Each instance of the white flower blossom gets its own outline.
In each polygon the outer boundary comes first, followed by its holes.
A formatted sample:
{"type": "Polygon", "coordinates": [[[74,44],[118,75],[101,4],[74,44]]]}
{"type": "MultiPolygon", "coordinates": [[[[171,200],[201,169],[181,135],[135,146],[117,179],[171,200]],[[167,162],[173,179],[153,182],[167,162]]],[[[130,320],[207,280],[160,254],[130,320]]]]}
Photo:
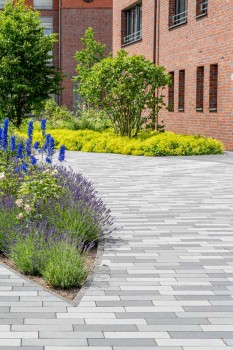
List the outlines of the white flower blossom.
{"type": "Polygon", "coordinates": [[[32,210],[32,207],[28,204],[27,203],[24,207],[25,210],[28,215],[32,210]]]}
{"type": "Polygon", "coordinates": [[[23,219],[24,216],[23,213],[19,213],[16,218],[19,220],[23,219]]]}
{"type": "Polygon", "coordinates": [[[5,173],[3,172],[1,173],[0,174],[0,181],[5,179],[5,173]]]}
{"type": "Polygon", "coordinates": [[[17,201],[15,202],[18,207],[21,208],[22,208],[24,204],[22,199],[17,199],[19,200],[15,200],[17,201]]]}

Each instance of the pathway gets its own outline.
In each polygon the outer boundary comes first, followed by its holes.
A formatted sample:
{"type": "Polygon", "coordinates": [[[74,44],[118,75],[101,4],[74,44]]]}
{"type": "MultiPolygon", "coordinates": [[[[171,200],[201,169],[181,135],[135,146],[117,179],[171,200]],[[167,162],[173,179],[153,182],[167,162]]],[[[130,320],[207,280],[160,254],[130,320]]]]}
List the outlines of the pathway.
{"type": "Polygon", "coordinates": [[[111,208],[116,221],[117,229],[106,242],[102,262],[91,286],[86,292],[78,306],[74,307],[28,282],[4,267],[0,267],[0,349],[55,350],[192,350],[233,350],[233,155],[181,158],[148,158],[101,154],[91,154],[68,152],[68,164],[78,171],[82,172],[93,181],[100,194],[111,208]]]}

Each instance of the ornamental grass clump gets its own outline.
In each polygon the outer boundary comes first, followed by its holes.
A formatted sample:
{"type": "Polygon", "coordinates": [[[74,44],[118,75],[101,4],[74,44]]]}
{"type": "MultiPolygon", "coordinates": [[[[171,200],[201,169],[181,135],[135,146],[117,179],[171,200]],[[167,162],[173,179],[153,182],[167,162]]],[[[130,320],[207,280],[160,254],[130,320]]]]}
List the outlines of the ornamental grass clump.
{"type": "Polygon", "coordinates": [[[61,145],[58,156],[60,164],[52,165],[55,152],[55,139],[47,132],[46,120],[41,120],[41,136],[40,141],[34,141],[33,123],[29,122],[26,141],[13,135],[9,136],[8,120],[5,120],[3,127],[0,131],[0,218],[1,222],[0,233],[0,251],[11,258],[18,269],[25,274],[42,275],[47,282],[56,288],[67,288],[81,285],[87,273],[86,262],[86,252],[97,243],[101,235],[108,230],[112,223],[110,212],[97,194],[91,182],[87,181],[81,174],[75,173],[63,166],[65,159],[65,146],[61,145]]]}

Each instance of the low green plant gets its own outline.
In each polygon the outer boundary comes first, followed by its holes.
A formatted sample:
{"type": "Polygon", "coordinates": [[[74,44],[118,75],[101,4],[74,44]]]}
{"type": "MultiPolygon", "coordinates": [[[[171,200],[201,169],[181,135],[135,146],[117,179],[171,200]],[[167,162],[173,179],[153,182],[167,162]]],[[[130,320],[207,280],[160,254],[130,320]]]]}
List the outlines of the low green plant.
{"type": "Polygon", "coordinates": [[[112,126],[110,121],[104,111],[100,110],[96,110],[92,108],[81,111],[79,111],[79,118],[77,122],[77,128],[81,130],[89,130],[98,131],[100,132],[105,130],[111,127],[112,126]]]}
{"type": "Polygon", "coordinates": [[[1,205],[0,212],[0,223],[1,221],[0,230],[0,252],[8,252],[11,245],[15,238],[15,233],[13,228],[17,226],[18,222],[17,216],[19,212],[20,211],[16,208],[7,208],[7,204],[6,203],[5,208],[1,205]]]}
{"type": "MultiPolygon", "coordinates": [[[[224,146],[220,141],[210,138],[199,136],[177,134],[170,132],[159,133],[148,131],[141,131],[136,139],[131,139],[127,137],[122,137],[114,133],[113,130],[108,130],[101,133],[89,130],[79,130],[75,131],[67,130],[50,130],[51,134],[56,138],[58,148],[63,143],[67,150],[76,151],[123,154],[127,155],[144,156],[184,156],[193,155],[216,154],[220,154],[224,152],[224,146]]],[[[35,135],[38,140],[40,136],[36,131],[35,135]]]]}
{"type": "Polygon", "coordinates": [[[51,285],[56,288],[67,289],[74,286],[80,286],[83,282],[86,276],[87,272],[85,267],[86,255],[76,248],[75,244],[70,244],[64,241],[61,241],[56,243],[51,246],[48,252],[48,258],[45,265],[41,272],[45,280],[51,285]]]}
{"type": "Polygon", "coordinates": [[[43,207],[44,204],[47,199],[58,198],[62,195],[63,191],[62,187],[58,183],[58,179],[53,175],[56,175],[55,170],[52,171],[48,168],[41,172],[35,172],[34,174],[26,175],[24,176],[24,180],[21,185],[18,191],[18,198],[16,204],[24,210],[25,214],[30,215],[28,214],[38,215],[42,216],[42,212],[38,213],[35,213],[35,208],[43,207]]]}
{"type": "Polygon", "coordinates": [[[46,119],[47,121],[48,127],[51,129],[64,129],[77,130],[78,128],[78,124],[77,126],[78,119],[76,115],[65,106],[59,106],[54,99],[48,99],[45,104],[43,111],[39,114],[35,114],[36,119],[40,120],[42,119],[46,119]]]}
{"type": "Polygon", "coordinates": [[[11,245],[11,250],[10,257],[16,266],[19,270],[21,272],[27,275],[35,275],[39,274],[43,267],[46,262],[46,249],[42,249],[43,243],[37,238],[33,234],[25,237],[17,237],[15,244],[11,245]]]}

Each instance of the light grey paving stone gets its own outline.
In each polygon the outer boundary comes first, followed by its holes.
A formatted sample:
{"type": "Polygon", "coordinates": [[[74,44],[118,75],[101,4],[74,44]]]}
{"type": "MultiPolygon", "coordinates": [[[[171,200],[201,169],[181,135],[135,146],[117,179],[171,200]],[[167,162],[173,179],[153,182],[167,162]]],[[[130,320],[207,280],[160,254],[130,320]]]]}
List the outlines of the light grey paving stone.
{"type": "Polygon", "coordinates": [[[46,337],[38,339],[4,339],[4,341],[17,341],[16,345],[12,343],[1,346],[42,350],[66,350],[70,349],[111,350],[141,349],[150,350],[192,350],[197,347],[201,350],[233,350],[232,340],[233,300],[233,243],[232,239],[233,225],[233,189],[232,184],[233,162],[233,153],[217,156],[156,158],[74,152],[67,152],[67,166],[71,166],[75,171],[80,171],[90,179],[108,206],[111,207],[116,229],[106,241],[101,265],[79,306],[71,306],[55,296],[0,265],[0,309],[0,323],[9,333],[9,325],[12,333],[34,332],[46,337]],[[167,335],[167,338],[156,338],[160,335],[167,335]]]}
{"type": "MultiPolygon", "coordinates": [[[[46,345],[45,350],[77,350],[75,349],[80,350],[100,350],[100,347],[90,346],[86,347],[78,346],[47,346],[46,345]]],[[[110,347],[101,347],[101,350],[111,350],[114,348],[110,347]]]]}
{"type": "Polygon", "coordinates": [[[0,341],[1,343],[1,347],[10,346],[15,346],[19,347],[21,344],[21,340],[19,339],[1,339],[0,341]]]}
{"type": "MultiPolygon", "coordinates": [[[[157,345],[153,347],[144,347],[143,350],[184,350],[180,347],[158,347],[157,345]]],[[[113,350],[128,350],[128,347],[115,347],[114,345],[113,350]]],[[[134,350],[142,350],[142,348],[140,347],[134,347],[134,350]]],[[[221,348],[220,350],[222,350],[221,348]]]]}
{"type": "Polygon", "coordinates": [[[137,347],[142,347],[155,346],[156,344],[155,340],[153,339],[141,339],[143,338],[137,339],[123,339],[119,338],[117,339],[88,339],[88,344],[92,346],[118,346],[137,347]]]}
{"type": "Polygon", "coordinates": [[[69,331],[65,332],[58,332],[54,331],[50,332],[51,331],[44,332],[46,331],[40,331],[39,334],[39,338],[52,339],[69,339],[95,338],[97,339],[102,338],[104,337],[103,332],[73,332],[69,331]]]}
{"type": "Polygon", "coordinates": [[[22,345],[25,346],[45,346],[49,345],[54,346],[87,346],[88,344],[86,339],[77,339],[79,338],[73,339],[51,339],[48,338],[44,339],[22,339],[22,345]]]}
{"type": "Polygon", "coordinates": [[[97,331],[103,332],[107,332],[105,331],[111,332],[109,331],[116,332],[137,332],[139,328],[135,327],[137,326],[132,324],[125,325],[127,324],[95,324],[91,325],[88,324],[84,325],[74,325],[73,327],[75,331],[80,332],[99,332],[97,331]]]}
{"type": "Polygon", "coordinates": [[[25,350],[44,350],[44,348],[40,346],[37,347],[36,345],[35,347],[33,346],[26,347],[20,346],[21,347],[17,346],[5,346],[0,344],[0,349],[5,350],[18,350],[16,349],[25,350]]]}

